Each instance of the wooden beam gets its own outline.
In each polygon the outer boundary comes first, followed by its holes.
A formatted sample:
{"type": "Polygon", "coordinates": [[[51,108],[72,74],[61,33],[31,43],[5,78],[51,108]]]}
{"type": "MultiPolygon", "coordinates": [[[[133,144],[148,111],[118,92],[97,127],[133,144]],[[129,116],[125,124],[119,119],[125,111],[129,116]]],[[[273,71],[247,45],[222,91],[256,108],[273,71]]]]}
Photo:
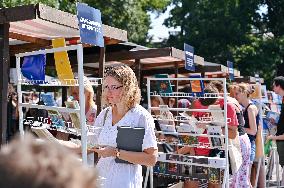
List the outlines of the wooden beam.
{"type": "Polygon", "coordinates": [[[135,59],[135,65],[134,63],[135,68],[134,66],[135,73],[139,87],[140,87],[140,85],[141,79],[140,81],[141,77],[141,66],[140,59],[135,59]]]}
{"type": "Polygon", "coordinates": [[[0,54],[0,76],[1,74],[0,83],[0,90],[1,88],[0,97],[0,113],[1,117],[0,124],[0,143],[1,145],[6,143],[6,133],[8,120],[7,117],[7,95],[8,91],[9,73],[9,66],[10,68],[9,61],[10,60],[9,53],[9,30],[10,24],[8,23],[3,23],[5,24],[0,24],[0,47],[1,45],[0,54]]]}
{"type": "Polygon", "coordinates": [[[0,9],[0,24],[11,22],[14,22],[27,20],[36,19],[36,12],[35,5],[23,5],[25,6],[21,6],[9,8],[4,8],[0,9]]]}
{"type": "Polygon", "coordinates": [[[28,52],[38,50],[42,48],[46,48],[47,49],[52,47],[50,46],[48,46],[40,44],[30,43],[26,43],[28,44],[11,45],[10,48],[10,54],[13,55],[20,53],[28,52]]]}
{"type": "Polygon", "coordinates": [[[29,36],[16,33],[12,32],[9,32],[9,38],[15,39],[31,43],[35,43],[36,44],[45,46],[49,46],[51,45],[51,41],[39,38],[29,36]]]}
{"type": "Polygon", "coordinates": [[[142,68],[143,70],[157,68],[161,67],[165,68],[164,67],[168,68],[171,67],[175,67],[177,62],[173,61],[170,61],[170,62],[154,63],[142,64],[142,68]]]}

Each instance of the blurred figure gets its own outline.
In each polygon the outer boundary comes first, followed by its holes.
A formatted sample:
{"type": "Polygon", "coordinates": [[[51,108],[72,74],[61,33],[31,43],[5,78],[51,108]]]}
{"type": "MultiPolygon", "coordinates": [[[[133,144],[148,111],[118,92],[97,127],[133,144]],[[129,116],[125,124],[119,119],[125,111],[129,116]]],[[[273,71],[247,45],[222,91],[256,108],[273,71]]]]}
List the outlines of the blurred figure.
{"type": "Polygon", "coordinates": [[[7,188],[79,188],[96,188],[97,177],[94,171],[83,166],[76,157],[66,149],[50,142],[38,142],[32,138],[33,137],[29,135],[22,139],[18,139],[13,141],[8,145],[2,148],[0,152],[0,187],[7,188]]]}
{"type": "MultiPolygon", "coordinates": [[[[97,110],[97,106],[95,103],[94,98],[95,96],[93,88],[91,84],[91,83],[87,77],[84,77],[84,84],[85,104],[85,111],[87,123],[87,125],[93,125],[95,121],[96,117],[97,110]]],[[[71,87],[70,89],[71,95],[73,98],[73,100],[77,100],[79,103],[79,87],[71,87]]]]}
{"type": "MultiPolygon", "coordinates": [[[[267,137],[269,138],[266,139],[271,139],[276,141],[277,145],[277,149],[279,156],[279,163],[283,169],[284,165],[284,105],[282,100],[282,102],[281,111],[278,123],[277,124],[277,131],[275,136],[271,135],[267,137]]],[[[273,88],[274,92],[282,97],[284,96],[284,78],[283,76],[279,76],[279,77],[274,78],[273,88]]],[[[282,176],[282,180],[281,184],[283,187],[284,183],[284,172],[283,170],[282,176]]]]}

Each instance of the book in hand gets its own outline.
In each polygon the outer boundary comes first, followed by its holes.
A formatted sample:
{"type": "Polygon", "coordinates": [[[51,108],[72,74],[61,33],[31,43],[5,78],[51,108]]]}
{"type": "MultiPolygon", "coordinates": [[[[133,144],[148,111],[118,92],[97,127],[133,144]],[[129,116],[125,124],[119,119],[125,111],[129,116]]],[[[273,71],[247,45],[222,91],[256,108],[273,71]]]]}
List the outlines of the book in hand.
{"type": "MultiPolygon", "coordinates": [[[[141,127],[134,127],[134,128],[127,126],[120,126],[122,127],[117,127],[118,133],[117,131],[117,136],[116,140],[117,144],[117,148],[123,150],[137,152],[142,152],[142,146],[145,133],[145,128],[141,127]]],[[[118,158],[116,158],[115,161],[116,163],[120,163],[133,164],[131,163],[118,158]]]]}

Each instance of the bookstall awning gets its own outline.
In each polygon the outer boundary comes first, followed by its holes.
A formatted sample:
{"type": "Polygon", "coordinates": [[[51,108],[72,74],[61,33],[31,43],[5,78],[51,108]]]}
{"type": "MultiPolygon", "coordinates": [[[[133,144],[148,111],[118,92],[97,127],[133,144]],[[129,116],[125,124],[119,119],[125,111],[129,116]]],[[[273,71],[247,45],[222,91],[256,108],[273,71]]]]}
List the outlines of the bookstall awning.
{"type": "MultiPolygon", "coordinates": [[[[11,8],[0,9],[0,24],[10,22],[9,36],[10,54],[12,54],[45,48],[50,47],[52,39],[62,37],[66,38],[68,44],[76,44],[79,40],[79,34],[78,23],[76,15],[61,11],[42,4],[35,5],[29,5],[11,8]]],[[[127,41],[127,32],[123,30],[109,26],[103,24],[103,32],[106,45],[112,44],[116,44],[123,41],[127,41]]]]}
{"type": "MultiPolygon", "coordinates": [[[[79,40],[79,34],[78,23],[76,15],[68,13],[40,4],[35,5],[28,5],[9,8],[4,8],[0,9],[0,44],[1,48],[0,53],[0,87],[1,91],[0,98],[0,113],[2,117],[0,121],[0,143],[6,143],[7,115],[7,93],[10,63],[10,57],[18,53],[26,52],[46,48],[51,48],[51,39],[62,37],[66,39],[68,45],[73,44],[77,44],[79,40]]],[[[118,43],[127,41],[127,32],[123,30],[105,25],[103,25],[103,32],[105,45],[118,44],[118,43]]],[[[103,69],[105,52],[105,48],[100,48],[98,53],[100,65],[98,74],[103,75],[103,69]]]]}
{"type": "MultiPolygon", "coordinates": [[[[236,77],[234,81],[240,83],[242,82],[247,83],[253,83],[251,84],[256,83],[256,78],[251,76],[243,76],[241,77],[236,77]]],[[[259,81],[260,83],[264,83],[264,79],[263,78],[259,78],[259,81]]]]}
{"type": "MultiPolygon", "coordinates": [[[[168,47],[166,48],[136,48],[132,50],[128,51],[115,52],[106,54],[106,65],[116,63],[124,63],[130,65],[130,66],[135,64],[138,60],[141,65],[141,69],[144,70],[158,69],[165,68],[169,68],[176,67],[177,64],[179,68],[184,66],[184,52],[181,50],[172,47],[168,47]]],[[[83,65],[87,67],[98,68],[98,63],[96,62],[98,58],[98,57],[89,58],[87,55],[83,65]]],[[[196,64],[199,65],[203,66],[203,62],[201,61],[196,61],[196,64]]],[[[195,57],[198,59],[198,56],[195,57]]]]}

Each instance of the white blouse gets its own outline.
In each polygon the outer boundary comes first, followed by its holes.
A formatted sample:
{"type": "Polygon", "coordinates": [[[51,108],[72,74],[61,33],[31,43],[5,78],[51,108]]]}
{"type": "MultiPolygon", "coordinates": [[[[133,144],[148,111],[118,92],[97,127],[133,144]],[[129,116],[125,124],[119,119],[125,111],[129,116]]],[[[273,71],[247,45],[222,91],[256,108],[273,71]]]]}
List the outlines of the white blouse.
{"type": "MultiPolygon", "coordinates": [[[[152,147],[157,149],[157,144],[154,129],[154,121],[150,113],[140,105],[136,105],[135,107],[129,110],[119,122],[112,126],[112,109],[113,108],[109,107],[103,110],[98,116],[95,123],[96,127],[100,126],[102,128],[98,138],[98,145],[117,147],[116,139],[117,135],[117,126],[144,127],[145,131],[142,148],[144,150],[152,147]],[[107,109],[109,109],[106,118],[105,123],[103,126],[104,117],[107,109]]],[[[96,167],[98,169],[99,175],[101,178],[101,186],[104,188],[142,188],[142,167],[143,166],[139,165],[116,163],[114,157],[108,157],[104,158],[100,158],[96,167]]]]}

